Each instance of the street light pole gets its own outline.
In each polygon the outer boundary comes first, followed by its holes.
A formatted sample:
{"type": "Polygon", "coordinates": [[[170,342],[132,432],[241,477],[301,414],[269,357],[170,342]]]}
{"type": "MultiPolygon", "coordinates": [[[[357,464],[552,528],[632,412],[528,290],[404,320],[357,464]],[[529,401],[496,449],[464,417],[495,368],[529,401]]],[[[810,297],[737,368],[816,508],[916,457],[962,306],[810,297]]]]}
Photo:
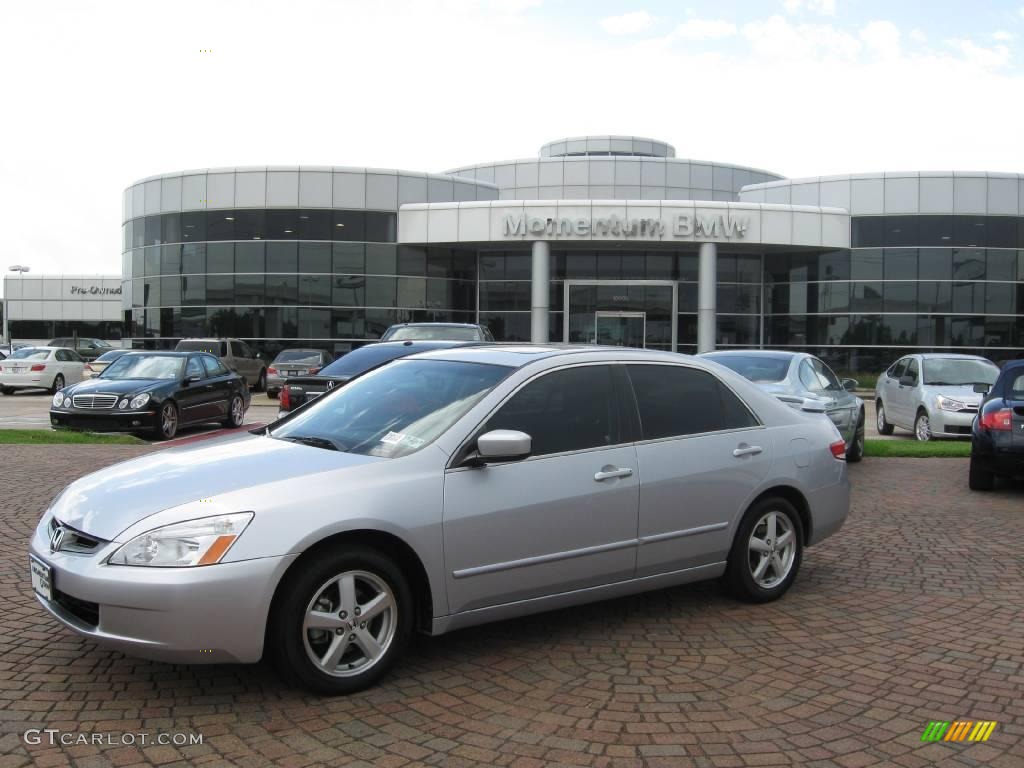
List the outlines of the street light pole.
{"type": "MultiPolygon", "coordinates": [[[[5,290],[4,302],[5,302],[3,319],[4,323],[4,335],[12,353],[14,352],[13,341],[10,335],[9,327],[10,299],[5,290]]],[[[19,273],[19,281],[18,279],[19,288],[23,288],[20,284],[24,273],[30,271],[30,267],[25,265],[16,264],[9,266],[9,271],[19,273]]],[[[23,297],[19,300],[23,301],[23,297]]]]}

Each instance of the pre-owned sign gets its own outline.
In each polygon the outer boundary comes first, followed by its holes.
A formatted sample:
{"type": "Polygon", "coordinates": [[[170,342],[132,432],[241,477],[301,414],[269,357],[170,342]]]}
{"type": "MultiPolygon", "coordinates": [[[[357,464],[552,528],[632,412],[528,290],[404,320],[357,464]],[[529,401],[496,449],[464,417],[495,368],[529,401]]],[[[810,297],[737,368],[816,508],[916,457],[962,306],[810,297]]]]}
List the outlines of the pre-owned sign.
{"type": "Polygon", "coordinates": [[[122,289],[120,286],[112,287],[97,285],[70,285],[70,294],[77,297],[86,296],[116,296],[121,295],[122,289]]]}

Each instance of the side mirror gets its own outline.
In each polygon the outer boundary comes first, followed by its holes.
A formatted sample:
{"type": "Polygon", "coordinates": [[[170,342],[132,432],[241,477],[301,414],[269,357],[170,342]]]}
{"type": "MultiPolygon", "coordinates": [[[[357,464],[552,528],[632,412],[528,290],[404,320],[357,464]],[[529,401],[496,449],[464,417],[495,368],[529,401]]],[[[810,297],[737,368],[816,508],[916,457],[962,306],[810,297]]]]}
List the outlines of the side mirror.
{"type": "Polygon", "coordinates": [[[844,390],[848,392],[852,392],[856,390],[860,383],[856,380],[851,378],[846,378],[842,380],[842,386],[844,390]]]}
{"type": "Polygon", "coordinates": [[[477,438],[477,455],[486,462],[492,462],[513,461],[525,458],[532,452],[532,436],[518,430],[491,430],[477,438]]]}
{"type": "Polygon", "coordinates": [[[814,413],[826,413],[826,405],[823,401],[809,398],[805,398],[801,405],[801,410],[805,412],[814,413]]]}
{"type": "Polygon", "coordinates": [[[916,385],[917,381],[916,377],[908,375],[900,376],[899,383],[902,386],[907,386],[912,387],[916,385]]]}
{"type": "Polygon", "coordinates": [[[975,383],[973,386],[973,391],[978,394],[987,395],[991,390],[991,385],[984,383],[975,383]]]}

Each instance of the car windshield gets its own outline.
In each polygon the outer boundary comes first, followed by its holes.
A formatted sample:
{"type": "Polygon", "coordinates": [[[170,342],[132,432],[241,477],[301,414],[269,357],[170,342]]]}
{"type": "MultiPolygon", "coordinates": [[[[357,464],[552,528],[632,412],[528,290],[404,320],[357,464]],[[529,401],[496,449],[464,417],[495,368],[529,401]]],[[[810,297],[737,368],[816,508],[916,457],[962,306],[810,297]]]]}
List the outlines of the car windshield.
{"type": "Polygon", "coordinates": [[[1024,399],[1024,370],[1016,371],[1016,375],[1011,375],[1011,380],[1009,384],[1010,399],[1024,399]]]}
{"type": "Polygon", "coordinates": [[[439,340],[472,341],[477,340],[479,336],[478,330],[474,327],[446,326],[400,326],[387,334],[381,339],[394,341],[403,340],[439,340]]]}
{"type": "Polygon", "coordinates": [[[367,374],[330,395],[322,397],[267,433],[273,438],[289,440],[317,447],[357,454],[391,458],[396,458],[414,453],[440,436],[513,369],[489,364],[416,359],[399,361],[367,374]]]}
{"type": "Polygon", "coordinates": [[[316,350],[285,350],[278,354],[274,360],[274,363],[304,363],[315,364],[320,361],[320,352],[316,350]]]}
{"type": "Polygon", "coordinates": [[[705,357],[730,369],[753,382],[760,383],[770,383],[785,380],[791,360],[788,356],[751,355],[720,355],[710,354],[705,357]]]}
{"type": "Polygon", "coordinates": [[[96,362],[106,362],[108,363],[116,359],[125,354],[126,354],[127,350],[112,350],[99,356],[96,360],[96,362]]]}
{"type": "Polygon", "coordinates": [[[180,377],[184,358],[160,355],[123,355],[104,369],[99,378],[120,380],[127,379],[172,379],[180,377]]]}
{"type": "Polygon", "coordinates": [[[923,383],[927,385],[946,386],[981,384],[993,385],[998,377],[999,369],[994,363],[984,360],[949,358],[925,358],[923,369],[923,383]]]}
{"type": "Polygon", "coordinates": [[[16,360],[20,359],[25,360],[45,360],[49,358],[50,350],[33,348],[20,348],[10,355],[9,359],[16,360]]]}

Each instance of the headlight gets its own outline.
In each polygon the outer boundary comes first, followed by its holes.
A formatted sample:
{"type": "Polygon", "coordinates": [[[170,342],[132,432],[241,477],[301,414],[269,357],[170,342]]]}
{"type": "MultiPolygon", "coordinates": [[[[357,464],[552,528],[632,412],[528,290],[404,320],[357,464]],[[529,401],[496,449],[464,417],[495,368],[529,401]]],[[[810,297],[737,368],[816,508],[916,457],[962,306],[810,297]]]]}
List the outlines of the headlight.
{"type": "Polygon", "coordinates": [[[943,410],[954,411],[958,411],[966,409],[966,404],[962,401],[961,401],[940,395],[936,397],[936,402],[939,408],[943,410]]]}
{"type": "Polygon", "coordinates": [[[63,405],[64,408],[70,408],[72,404],[72,402],[71,398],[65,398],[63,405]]]}
{"type": "Polygon", "coordinates": [[[136,537],[119,548],[108,561],[113,565],[151,566],[158,567],[188,567],[214,564],[220,561],[253,518],[252,512],[247,512],[199,519],[169,525],[149,531],[136,537]]]}
{"type": "Polygon", "coordinates": [[[143,407],[150,401],[150,396],[147,392],[134,397],[130,403],[130,409],[138,409],[143,407]]]}
{"type": "Polygon", "coordinates": [[[122,399],[117,407],[122,410],[127,408],[129,401],[126,399],[122,399]]]}
{"type": "Polygon", "coordinates": [[[59,392],[54,395],[52,399],[52,403],[54,407],[61,407],[64,399],[64,396],[62,392],[59,392]]]}

